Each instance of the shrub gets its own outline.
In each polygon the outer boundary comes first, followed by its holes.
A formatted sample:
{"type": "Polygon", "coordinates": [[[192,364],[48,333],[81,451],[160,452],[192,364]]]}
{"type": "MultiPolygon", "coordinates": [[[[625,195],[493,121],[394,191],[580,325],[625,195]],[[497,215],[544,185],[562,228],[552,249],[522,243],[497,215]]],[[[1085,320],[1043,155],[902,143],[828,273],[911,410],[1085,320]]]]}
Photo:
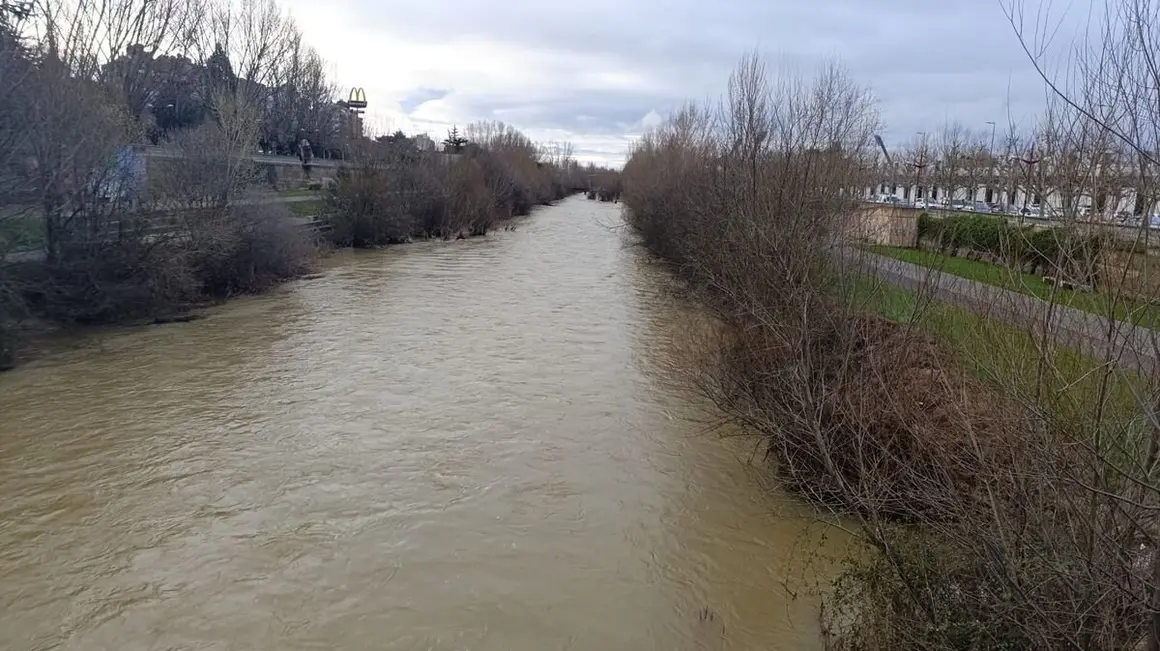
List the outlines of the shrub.
{"type": "Polygon", "coordinates": [[[917,225],[917,234],[919,241],[932,240],[938,241],[942,234],[942,230],[945,220],[935,218],[925,211],[919,214],[917,225]]]}
{"type": "Polygon", "coordinates": [[[296,225],[284,203],[231,206],[225,218],[191,240],[202,245],[190,251],[190,264],[204,294],[220,298],[241,294],[262,292],[285,280],[296,277],[308,271],[313,256],[314,246],[303,227],[296,225]]]}
{"type": "Polygon", "coordinates": [[[548,203],[568,193],[560,167],[573,165],[569,157],[561,156],[554,165],[540,161],[540,148],[523,134],[508,126],[496,122],[471,124],[467,130],[471,143],[454,159],[415,150],[394,142],[385,142],[369,149],[353,169],[343,169],[328,196],[324,218],[331,227],[330,239],[339,246],[368,247],[399,243],[415,238],[485,235],[498,220],[526,214],[536,205],[548,203]]]}
{"type": "Polygon", "coordinates": [[[919,216],[918,227],[920,242],[932,242],[941,252],[955,255],[964,250],[988,254],[995,260],[1003,261],[1012,266],[1022,266],[1027,273],[1058,273],[1090,283],[1103,252],[1108,248],[1110,239],[1105,235],[1081,233],[1070,227],[1044,228],[1030,226],[1020,227],[1009,224],[1005,219],[986,215],[959,213],[947,218],[934,218],[924,213],[919,216]]]}
{"type": "MultiPolygon", "coordinates": [[[[829,248],[852,210],[837,189],[864,186],[857,173],[875,124],[864,98],[838,75],[823,75],[814,87],[798,82],[770,88],[756,59],[746,59],[735,74],[720,113],[689,106],[638,142],[624,170],[625,217],[645,245],[687,280],[686,286],[718,317],[706,328],[694,328],[681,358],[689,380],[733,421],[764,437],[784,484],[821,504],[841,509],[869,546],[839,584],[832,648],[853,651],[941,649],[1157,649],[1160,549],[1155,533],[1160,491],[1153,364],[1132,375],[1115,370],[1124,346],[1145,354],[1156,342],[1119,331],[1115,319],[1100,323],[1108,353],[1095,360],[1063,347],[1071,333],[1035,306],[1011,319],[1023,329],[943,305],[930,306],[922,290],[906,294],[905,322],[885,322],[865,310],[884,307],[862,290],[861,265],[837,266],[829,248]]],[[[921,227],[947,251],[970,250],[1047,265],[1058,272],[1081,273],[1102,255],[1106,239],[1070,229],[1020,229],[988,215],[961,215],[921,227]]]]}
{"type": "Polygon", "coordinates": [[[26,302],[35,314],[56,322],[85,324],[108,323],[146,318],[171,311],[198,299],[199,295],[198,283],[189,265],[187,252],[172,243],[147,243],[136,237],[92,246],[68,245],[43,264],[27,266],[21,282],[26,302]]]}

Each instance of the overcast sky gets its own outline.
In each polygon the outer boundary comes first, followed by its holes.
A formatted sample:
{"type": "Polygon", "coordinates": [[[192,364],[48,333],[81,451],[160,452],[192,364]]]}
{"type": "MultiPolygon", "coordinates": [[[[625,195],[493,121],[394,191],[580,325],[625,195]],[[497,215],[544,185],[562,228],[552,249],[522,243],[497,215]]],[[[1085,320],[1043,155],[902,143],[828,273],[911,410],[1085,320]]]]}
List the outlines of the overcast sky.
{"type": "Polygon", "coordinates": [[[442,138],[450,124],[497,118],[518,127],[537,141],[571,140],[580,159],[620,165],[633,137],[686,100],[719,96],[737,59],[748,49],[758,48],[773,65],[808,66],[831,56],[842,60],[858,80],[871,86],[880,102],[888,145],[914,139],[916,131],[935,131],[949,119],[988,132],[987,121],[1026,120],[1043,102],[1044,92],[995,0],[341,0],[283,0],[308,39],[328,62],[342,87],[364,86],[369,103],[367,126],[377,131],[427,132],[442,138]]]}

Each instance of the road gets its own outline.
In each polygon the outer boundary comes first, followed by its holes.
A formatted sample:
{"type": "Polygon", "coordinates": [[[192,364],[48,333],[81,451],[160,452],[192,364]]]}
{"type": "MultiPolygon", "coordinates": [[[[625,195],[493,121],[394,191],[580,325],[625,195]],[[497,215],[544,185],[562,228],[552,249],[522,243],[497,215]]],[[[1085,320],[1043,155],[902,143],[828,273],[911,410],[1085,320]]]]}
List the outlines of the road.
{"type": "Polygon", "coordinates": [[[860,266],[864,271],[896,286],[923,293],[939,300],[1018,327],[1042,329],[1046,326],[1058,343],[1074,348],[1096,359],[1113,358],[1121,368],[1150,375],[1156,371],[1160,355],[1158,332],[1046,301],[1027,295],[874,254],[847,249],[844,254],[849,262],[860,266]]]}

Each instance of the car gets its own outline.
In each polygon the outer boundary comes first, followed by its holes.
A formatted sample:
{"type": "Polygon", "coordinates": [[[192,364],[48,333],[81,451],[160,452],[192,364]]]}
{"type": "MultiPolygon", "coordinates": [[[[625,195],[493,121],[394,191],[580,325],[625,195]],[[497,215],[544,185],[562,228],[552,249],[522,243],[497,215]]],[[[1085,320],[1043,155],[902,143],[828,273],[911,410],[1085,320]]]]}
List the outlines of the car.
{"type": "Polygon", "coordinates": [[[919,209],[926,210],[939,209],[941,207],[937,201],[929,199],[920,198],[915,201],[914,207],[919,209]]]}

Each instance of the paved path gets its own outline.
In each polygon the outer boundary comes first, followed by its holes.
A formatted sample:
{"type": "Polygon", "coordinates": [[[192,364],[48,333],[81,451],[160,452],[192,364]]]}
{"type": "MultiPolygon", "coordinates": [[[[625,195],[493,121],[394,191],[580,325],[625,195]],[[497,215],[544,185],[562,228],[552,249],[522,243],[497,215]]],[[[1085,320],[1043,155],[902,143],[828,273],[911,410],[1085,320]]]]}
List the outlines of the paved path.
{"type": "MultiPolygon", "coordinates": [[[[301,166],[301,160],[296,156],[255,153],[251,157],[254,162],[261,164],[267,164],[283,166],[301,166]]],[[[158,147],[146,147],[145,152],[148,157],[160,159],[180,159],[185,157],[180,151],[158,147]]],[[[334,159],[314,158],[311,162],[312,167],[338,168],[345,165],[345,161],[334,159]]]]}
{"type": "Polygon", "coordinates": [[[844,254],[849,261],[884,281],[1022,328],[1047,329],[1059,343],[1072,347],[1096,359],[1113,359],[1123,368],[1151,376],[1160,369],[1160,332],[1129,324],[1061,305],[1053,304],[1038,298],[886,257],[847,249],[844,254]]]}

